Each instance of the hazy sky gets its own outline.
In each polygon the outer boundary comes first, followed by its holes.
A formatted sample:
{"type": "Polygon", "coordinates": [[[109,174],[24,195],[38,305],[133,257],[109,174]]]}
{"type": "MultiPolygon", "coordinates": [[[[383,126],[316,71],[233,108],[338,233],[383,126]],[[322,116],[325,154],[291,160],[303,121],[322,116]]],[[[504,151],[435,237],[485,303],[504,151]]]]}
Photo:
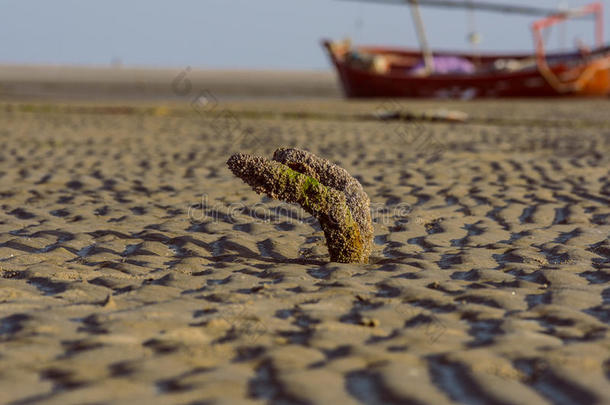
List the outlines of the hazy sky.
{"type": "MultiPolygon", "coordinates": [[[[166,1],[142,0],[107,0],[103,1],[69,0],[38,1],[28,0],[0,1],[0,63],[26,63],[107,65],[115,58],[125,65],[139,65],[214,68],[327,69],[329,64],[318,42],[323,37],[339,39],[349,35],[357,43],[415,46],[417,41],[407,6],[372,5],[332,0],[186,0],[166,1]]],[[[474,16],[478,30],[483,36],[482,48],[497,50],[531,50],[532,42],[529,27],[533,17],[501,15],[477,12],[474,16]]],[[[422,12],[431,44],[436,48],[468,49],[466,38],[469,16],[465,10],[444,10],[425,8],[422,12]]],[[[588,22],[573,22],[568,27],[569,45],[577,34],[590,43],[594,26],[588,22]]],[[[560,0],[501,0],[500,2],[556,7],[560,0]]],[[[610,23],[610,1],[605,1],[605,20],[610,23]]],[[[551,45],[559,44],[559,31],[554,30],[551,45]]],[[[584,5],[590,1],[568,0],[570,6],[584,5]]]]}

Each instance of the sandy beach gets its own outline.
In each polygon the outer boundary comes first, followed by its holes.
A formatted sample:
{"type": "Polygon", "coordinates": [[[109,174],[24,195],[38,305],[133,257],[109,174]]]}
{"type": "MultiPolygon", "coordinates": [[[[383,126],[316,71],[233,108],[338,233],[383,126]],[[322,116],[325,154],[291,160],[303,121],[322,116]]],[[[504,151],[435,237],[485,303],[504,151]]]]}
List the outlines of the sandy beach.
{"type": "Polygon", "coordinates": [[[274,98],[315,98],[340,97],[340,91],[334,73],[330,71],[293,71],[203,70],[188,66],[177,68],[149,68],[93,66],[78,66],[0,65],[0,98],[5,100],[32,101],[48,100],[53,102],[60,101],[102,101],[107,103],[119,100],[133,102],[153,100],[167,102],[184,102],[185,98],[194,96],[196,92],[206,90],[217,96],[225,99],[274,98]]]}
{"type": "Polygon", "coordinates": [[[0,404],[451,404],[559,404],[610,403],[610,123],[607,100],[521,101],[386,101],[348,102],[338,98],[232,101],[202,99],[196,89],[172,101],[59,101],[8,96],[0,104],[0,363],[0,404]],[[371,199],[376,233],[370,265],[330,263],[320,226],[298,207],[261,197],[228,171],[225,160],[236,151],[269,156],[278,146],[301,147],[341,165],[360,180],[371,199]],[[362,117],[389,108],[420,112],[448,108],[468,112],[470,121],[460,124],[423,120],[388,122],[362,117]]]}

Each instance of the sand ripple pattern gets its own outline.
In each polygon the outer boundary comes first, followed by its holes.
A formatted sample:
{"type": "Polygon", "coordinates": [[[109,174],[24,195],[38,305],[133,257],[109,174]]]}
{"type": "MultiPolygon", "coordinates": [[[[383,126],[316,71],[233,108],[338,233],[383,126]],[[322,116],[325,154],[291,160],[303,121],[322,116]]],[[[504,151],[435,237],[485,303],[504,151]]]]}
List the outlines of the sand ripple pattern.
{"type": "MultiPolygon", "coordinates": [[[[9,404],[154,403],[204,404],[452,404],[561,404],[610,402],[610,131],[607,126],[519,125],[518,114],[553,119],[553,109],[541,103],[510,103],[515,125],[425,123],[417,130],[442,147],[433,153],[405,138],[401,124],[303,119],[241,118],[240,128],[252,142],[219,131],[211,117],[159,117],[135,114],[19,113],[2,107],[0,135],[0,364],[0,402],[9,404]],[[375,208],[375,244],[370,265],[330,264],[321,229],[299,208],[259,197],[236,181],[223,163],[236,150],[267,155],[280,145],[306,148],[345,167],[361,181],[375,208]]],[[[498,117],[502,104],[474,105],[498,117]]],[[[587,116],[592,105],[575,103],[572,109],[587,116]]]]}

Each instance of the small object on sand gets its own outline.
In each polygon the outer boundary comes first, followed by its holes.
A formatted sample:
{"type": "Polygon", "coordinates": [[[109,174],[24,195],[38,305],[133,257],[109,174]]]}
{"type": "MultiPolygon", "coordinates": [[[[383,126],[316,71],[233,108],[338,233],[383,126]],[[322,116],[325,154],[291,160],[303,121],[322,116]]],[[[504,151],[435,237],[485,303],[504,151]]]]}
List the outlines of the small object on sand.
{"type": "Polygon", "coordinates": [[[462,123],[468,121],[468,114],[464,112],[456,110],[438,109],[440,110],[435,110],[424,112],[423,117],[424,120],[436,121],[445,122],[451,122],[462,123]]]}
{"type": "Polygon", "coordinates": [[[331,261],[346,263],[367,263],[371,252],[373,235],[373,230],[370,212],[370,201],[361,184],[344,169],[307,151],[293,148],[281,148],[276,150],[272,160],[262,157],[239,153],[231,156],[227,162],[231,171],[249,185],[258,193],[265,193],[271,198],[299,204],[319,221],[324,233],[331,261]]]}
{"type": "Polygon", "coordinates": [[[371,115],[372,118],[383,121],[424,121],[439,122],[462,123],[466,122],[468,119],[468,114],[464,112],[456,110],[439,109],[437,110],[431,110],[420,113],[416,113],[407,111],[385,110],[378,111],[371,115]]]}

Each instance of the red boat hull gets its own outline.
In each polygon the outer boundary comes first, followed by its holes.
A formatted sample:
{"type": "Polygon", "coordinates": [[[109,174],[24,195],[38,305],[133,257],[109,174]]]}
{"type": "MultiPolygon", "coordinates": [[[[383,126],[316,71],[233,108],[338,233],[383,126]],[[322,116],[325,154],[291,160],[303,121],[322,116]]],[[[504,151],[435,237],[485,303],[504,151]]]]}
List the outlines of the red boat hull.
{"type": "MultiPolygon", "coordinates": [[[[468,74],[434,74],[426,76],[417,76],[409,74],[405,66],[393,64],[387,72],[380,73],[374,70],[350,65],[343,51],[337,49],[331,42],[325,41],[324,44],[338,73],[346,97],[355,98],[391,97],[454,98],[468,99],[473,98],[533,97],[606,96],[610,93],[610,56],[606,51],[587,62],[566,64],[560,60],[576,56],[575,54],[553,55],[548,58],[559,62],[549,64],[550,71],[558,77],[566,78],[566,89],[559,89],[551,84],[535,65],[529,68],[511,72],[485,71],[468,74]],[[570,78],[581,79],[577,86],[569,86],[570,78]]],[[[435,52],[435,55],[455,56],[482,64],[489,65],[498,60],[519,60],[534,59],[535,55],[474,55],[444,52],[435,52]]],[[[422,59],[421,53],[415,50],[387,48],[361,47],[357,51],[371,55],[383,55],[404,60],[409,59],[422,59]]]]}

